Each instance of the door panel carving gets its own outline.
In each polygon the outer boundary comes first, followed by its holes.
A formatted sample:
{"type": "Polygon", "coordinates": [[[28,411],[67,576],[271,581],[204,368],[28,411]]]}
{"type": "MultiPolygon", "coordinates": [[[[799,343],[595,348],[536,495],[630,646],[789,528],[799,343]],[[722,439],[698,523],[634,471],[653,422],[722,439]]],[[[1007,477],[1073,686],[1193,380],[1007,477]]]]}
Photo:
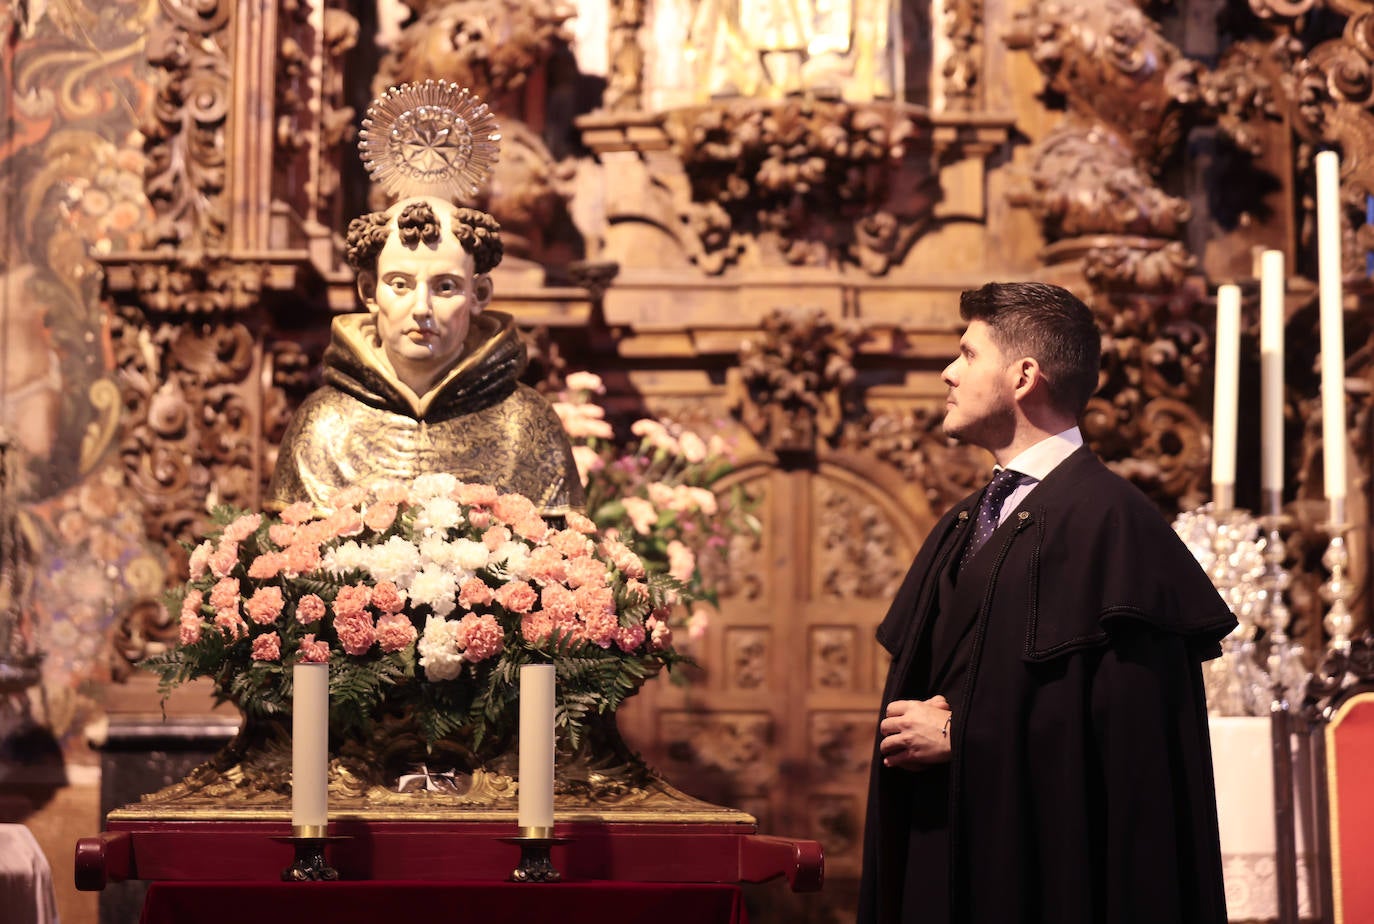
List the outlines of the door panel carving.
{"type": "Polygon", "coordinates": [[[694,648],[701,667],[684,686],[656,679],[621,711],[621,727],[628,739],[677,786],[697,796],[755,813],[763,830],[820,840],[826,849],[827,889],[801,909],[763,889],[756,895],[758,920],[851,920],[853,883],[859,873],[866,788],[880,689],[887,663],[873,635],[932,517],[921,490],[903,483],[896,469],[858,454],[822,456],[814,465],[788,468],[770,456],[740,467],[742,485],[757,499],[762,535],[742,541],[749,553],[730,561],[735,579],[723,589],[719,614],[694,648]]]}

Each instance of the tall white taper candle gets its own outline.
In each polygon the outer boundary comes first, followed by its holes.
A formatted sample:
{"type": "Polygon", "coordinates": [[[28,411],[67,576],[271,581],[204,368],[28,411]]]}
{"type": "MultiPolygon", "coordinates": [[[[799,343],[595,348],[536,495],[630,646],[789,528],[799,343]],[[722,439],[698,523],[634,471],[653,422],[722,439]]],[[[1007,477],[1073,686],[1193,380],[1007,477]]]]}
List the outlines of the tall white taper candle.
{"type": "MultiPolygon", "coordinates": [[[[1285,261],[1283,251],[1265,250],[1260,259],[1260,323],[1262,486],[1266,499],[1281,500],[1283,483],[1284,415],[1283,387],[1284,381],[1284,327],[1285,261]]],[[[1265,510],[1264,513],[1277,513],[1277,510],[1265,510]]]]}
{"type": "Polygon", "coordinates": [[[1235,477],[1238,408],[1240,319],[1241,294],[1238,285],[1228,284],[1218,287],[1216,330],[1212,478],[1214,489],[1214,502],[1218,511],[1232,508],[1235,477]]]}
{"type": "Polygon", "coordinates": [[[554,822],[554,745],[555,669],[552,664],[527,664],[520,667],[520,715],[518,781],[518,824],[521,829],[543,829],[546,837],[551,835],[554,822]]]}
{"type": "Polygon", "coordinates": [[[1339,195],[1339,157],[1334,151],[1323,151],[1315,157],[1318,248],[1319,313],[1320,318],[1322,425],[1325,493],[1329,503],[1331,522],[1339,523],[1345,520],[1346,480],[1346,446],[1344,378],[1345,354],[1343,339],[1343,305],[1341,251],[1341,229],[1339,195]]]}
{"type": "Polygon", "coordinates": [[[328,750],[328,686],[329,672],[327,663],[296,663],[293,670],[292,729],[292,825],[298,836],[323,836],[327,821],[328,750]]]}

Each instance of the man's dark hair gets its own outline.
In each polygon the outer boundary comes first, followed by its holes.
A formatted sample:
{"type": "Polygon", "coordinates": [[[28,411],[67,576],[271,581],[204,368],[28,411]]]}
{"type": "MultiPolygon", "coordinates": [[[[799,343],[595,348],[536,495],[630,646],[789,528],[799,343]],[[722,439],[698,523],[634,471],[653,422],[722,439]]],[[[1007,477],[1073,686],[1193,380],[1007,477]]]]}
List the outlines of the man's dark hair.
{"type": "MultiPolygon", "coordinates": [[[[486,212],[464,207],[455,207],[451,219],[453,234],[465,250],[473,255],[475,272],[479,274],[490,272],[501,260],[503,253],[499,223],[486,212]]],[[[378,257],[390,234],[390,218],[387,211],[378,211],[353,219],[348,228],[346,258],[355,271],[375,273],[378,257]]],[[[428,203],[419,201],[407,204],[396,217],[396,230],[404,246],[415,250],[421,243],[431,245],[440,241],[441,225],[438,217],[428,203]]]]}
{"type": "Polygon", "coordinates": [[[959,315],[966,322],[981,320],[989,326],[992,340],[1008,356],[1030,356],[1038,362],[1046,378],[1051,402],[1057,410],[1077,417],[1082,412],[1098,385],[1101,358],[1101,336],[1091,311],[1081,300],[1062,287],[1034,282],[990,283],[979,289],[962,292],[959,315]]]}

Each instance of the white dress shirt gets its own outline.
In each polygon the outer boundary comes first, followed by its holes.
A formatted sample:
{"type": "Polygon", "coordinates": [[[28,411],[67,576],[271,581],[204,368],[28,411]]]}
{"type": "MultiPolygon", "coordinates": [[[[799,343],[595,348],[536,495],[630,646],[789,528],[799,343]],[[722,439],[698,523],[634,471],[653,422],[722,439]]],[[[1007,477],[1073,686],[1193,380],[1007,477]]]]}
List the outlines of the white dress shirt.
{"type": "Polygon", "coordinates": [[[1079,427],[1075,426],[1044,439],[1021,452],[1009,462],[1006,468],[1022,473],[1028,480],[1018,485],[1008,496],[1002,505],[998,525],[1006,520],[1038,483],[1082,445],[1084,441],[1079,427]]]}

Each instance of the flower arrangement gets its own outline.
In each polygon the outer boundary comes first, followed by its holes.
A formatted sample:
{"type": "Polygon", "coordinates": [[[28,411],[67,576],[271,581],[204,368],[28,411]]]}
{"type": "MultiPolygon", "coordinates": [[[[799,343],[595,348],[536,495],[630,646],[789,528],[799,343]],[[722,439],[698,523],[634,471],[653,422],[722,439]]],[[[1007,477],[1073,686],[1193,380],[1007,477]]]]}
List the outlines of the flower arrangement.
{"type": "Polygon", "coordinates": [[[636,419],[629,427],[634,439],[622,447],[597,397],[606,394],[602,379],[591,372],[575,372],[568,375],[554,405],[572,441],[574,457],[586,491],[586,514],[601,531],[624,542],[641,558],[650,574],[666,574],[681,584],[692,603],[685,623],[694,639],[707,629],[709,608],[718,602],[714,577],[724,568],[733,535],[758,533],[762,527],[751,511],[752,500],[738,484],[722,492],[722,479],[736,469],[731,446],[718,434],[704,438],[687,428],[650,418],[636,419]]]}
{"type": "Polygon", "coordinates": [[[344,730],[366,728],[382,710],[410,711],[426,739],[457,738],[473,750],[512,731],[520,665],[552,661],[558,676],[555,724],[570,746],[576,748],[591,714],[612,712],[650,676],[685,659],[673,646],[669,615],[675,605],[692,597],[684,580],[651,571],[639,554],[581,514],[569,513],[565,525],[550,524],[527,498],[433,473],[408,484],[387,482],[343,490],[330,499],[327,513],[301,502],[274,516],[230,510],[216,511],[217,528],[190,553],[190,579],[169,601],[180,617],[180,645],[143,663],[160,676],[162,691],[196,677],[209,677],[219,699],[233,701],[250,716],[290,712],[292,663],[327,661],[330,665],[331,723],[344,730]]]}

